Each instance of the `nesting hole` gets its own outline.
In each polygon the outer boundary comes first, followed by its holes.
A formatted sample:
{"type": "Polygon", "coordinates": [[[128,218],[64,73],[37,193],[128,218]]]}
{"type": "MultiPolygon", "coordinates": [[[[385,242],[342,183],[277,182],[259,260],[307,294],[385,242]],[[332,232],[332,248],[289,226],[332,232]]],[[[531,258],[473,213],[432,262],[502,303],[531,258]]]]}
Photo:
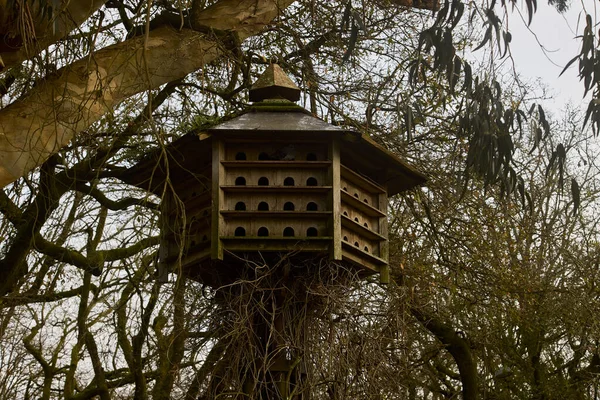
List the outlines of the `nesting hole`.
{"type": "Polygon", "coordinates": [[[343,214],[344,216],[348,216],[348,212],[346,211],[344,211],[343,214]]]}
{"type": "Polygon", "coordinates": [[[238,186],[242,186],[246,185],[246,179],[243,177],[237,177],[235,180],[235,185],[238,186]]]}
{"type": "Polygon", "coordinates": [[[318,184],[317,179],[313,177],[309,177],[306,182],[306,186],[317,186],[318,184]]]}
{"type": "Polygon", "coordinates": [[[346,192],[348,191],[347,187],[343,187],[343,191],[347,191],[346,192]]]}
{"type": "Polygon", "coordinates": [[[354,197],[357,198],[359,198],[359,194],[358,193],[354,193],[354,197]]]}
{"type": "Polygon", "coordinates": [[[367,198],[365,198],[364,201],[366,204],[369,204],[369,202],[367,198]]]}
{"type": "Polygon", "coordinates": [[[260,237],[265,237],[269,236],[269,232],[268,228],[264,227],[260,227],[258,230],[257,235],[260,237]]]}
{"type": "Polygon", "coordinates": [[[343,238],[344,241],[348,242],[348,238],[349,237],[345,236],[343,238]]]}
{"type": "Polygon", "coordinates": [[[355,222],[359,222],[359,221],[358,217],[355,217],[354,220],[355,222]]]}
{"type": "Polygon", "coordinates": [[[203,235],[202,240],[202,242],[207,242],[208,240],[208,239],[207,235],[203,235]]]}
{"type": "Polygon", "coordinates": [[[235,160],[246,160],[247,158],[246,153],[244,152],[238,152],[235,157],[235,160]]]}
{"type": "Polygon", "coordinates": [[[266,177],[260,177],[258,181],[258,185],[261,186],[268,186],[269,184],[269,179],[266,177]]]}
{"type": "Polygon", "coordinates": [[[261,152],[258,156],[258,160],[268,160],[270,159],[269,154],[265,152],[261,152]]]}
{"type": "Polygon", "coordinates": [[[359,242],[355,242],[354,244],[357,248],[358,247],[360,246],[359,243],[359,242]]]}
{"type": "Polygon", "coordinates": [[[306,236],[309,237],[314,237],[318,236],[318,232],[317,228],[313,227],[309,227],[306,232],[306,236]]]}
{"type": "Polygon", "coordinates": [[[317,161],[317,155],[314,153],[308,153],[306,156],[306,160],[309,161],[317,161]]]}
{"type": "Polygon", "coordinates": [[[285,204],[284,202],[283,210],[286,211],[293,211],[295,210],[295,206],[293,202],[286,202],[285,204]]]}
{"type": "Polygon", "coordinates": [[[295,184],[294,178],[290,177],[288,177],[284,179],[284,186],[294,186],[295,184]]]}
{"type": "Polygon", "coordinates": [[[313,202],[309,202],[308,204],[307,202],[306,210],[309,211],[318,211],[318,207],[317,203],[313,202]]]}
{"type": "Polygon", "coordinates": [[[242,237],[246,235],[246,233],[245,228],[241,227],[237,227],[235,230],[234,235],[237,237],[242,237]]]}
{"type": "Polygon", "coordinates": [[[294,229],[291,227],[285,227],[283,231],[283,236],[286,237],[294,237],[295,235],[294,229]]]}
{"type": "Polygon", "coordinates": [[[368,253],[369,251],[368,247],[366,245],[364,248],[364,251],[368,253]]]}
{"type": "Polygon", "coordinates": [[[269,205],[268,203],[263,201],[258,204],[258,211],[269,211],[269,205]]]}
{"type": "Polygon", "coordinates": [[[363,225],[365,228],[368,228],[368,223],[365,222],[363,225]]]}
{"type": "Polygon", "coordinates": [[[240,201],[236,203],[235,208],[236,211],[245,211],[246,209],[246,205],[245,203],[240,201]]]}

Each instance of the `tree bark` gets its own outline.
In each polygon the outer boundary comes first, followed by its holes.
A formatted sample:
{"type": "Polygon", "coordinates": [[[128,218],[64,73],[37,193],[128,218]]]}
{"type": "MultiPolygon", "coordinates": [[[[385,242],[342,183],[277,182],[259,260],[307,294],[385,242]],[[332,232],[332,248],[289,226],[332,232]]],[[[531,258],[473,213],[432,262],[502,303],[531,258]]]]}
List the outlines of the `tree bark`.
{"type": "MultiPolygon", "coordinates": [[[[55,78],[51,78],[37,86],[25,99],[16,102],[0,111],[0,187],[4,187],[41,164],[49,157],[71,141],[74,135],[88,127],[126,98],[143,91],[156,88],[166,83],[183,77],[224,54],[226,49],[214,35],[206,34],[190,29],[178,30],[167,25],[151,31],[148,36],[138,36],[95,52],[89,56],[60,70],[55,78]]],[[[192,26],[222,31],[227,31],[233,40],[240,41],[258,33],[294,0],[222,0],[193,15],[192,26]]]]}
{"type": "MultiPolygon", "coordinates": [[[[0,59],[4,65],[0,64],[0,71],[19,64],[23,61],[32,57],[41,51],[64,37],[84,22],[104,4],[107,0],[70,0],[66,5],[56,16],[44,15],[34,10],[33,21],[33,37],[23,38],[18,34],[17,19],[13,15],[15,9],[8,9],[0,6],[0,38],[5,43],[11,39],[15,44],[12,46],[0,44],[0,59]]],[[[34,7],[34,2],[27,2],[34,7]]],[[[15,6],[9,3],[9,7],[15,6]]]]}
{"type": "Polygon", "coordinates": [[[461,337],[455,330],[441,321],[428,314],[414,307],[411,307],[411,312],[414,317],[440,341],[445,345],[447,350],[453,357],[459,370],[460,378],[462,385],[463,400],[476,400],[478,397],[478,378],[476,365],[470,348],[466,340],[461,337]]]}

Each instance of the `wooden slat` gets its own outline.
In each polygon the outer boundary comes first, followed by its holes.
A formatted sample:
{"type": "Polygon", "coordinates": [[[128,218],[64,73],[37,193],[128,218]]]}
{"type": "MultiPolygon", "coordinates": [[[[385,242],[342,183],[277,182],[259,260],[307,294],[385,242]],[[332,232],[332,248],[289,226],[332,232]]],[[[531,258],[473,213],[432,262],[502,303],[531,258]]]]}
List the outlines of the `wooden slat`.
{"type": "Polygon", "coordinates": [[[364,190],[370,193],[386,193],[385,189],[366,177],[359,174],[341,164],[341,176],[345,179],[359,187],[364,190]]]}
{"type": "Polygon", "coordinates": [[[325,193],[332,189],[332,186],[256,186],[221,186],[221,189],[226,192],[233,193],[299,193],[325,193]]]}
{"type": "Polygon", "coordinates": [[[349,218],[342,214],[342,226],[366,238],[371,240],[382,241],[387,241],[387,237],[383,236],[376,232],[372,231],[349,218]]]}
{"type": "Polygon", "coordinates": [[[342,202],[346,203],[350,206],[360,211],[366,215],[372,217],[387,217],[385,213],[360,200],[346,192],[342,190],[341,195],[342,202]]]}
{"type": "Polygon", "coordinates": [[[249,138],[248,132],[239,132],[237,135],[230,132],[225,136],[223,136],[223,140],[228,144],[237,144],[241,143],[254,144],[259,144],[264,143],[268,144],[275,143],[282,143],[287,144],[291,143],[306,144],[325,144],[329,143],[329,137],[324,137],[324,133],[308,132],[303,132],[301,136],[297,135],[290,141],[290,137],[278,131],[276,132],[265,132],[258,136],[252,136],[249,138]]]}
{"type": "Polygon", "coordinates": [[[235,160],[237,161],[221,161],[223,166],[233,168],[247,168],[254,167],[278,169],[292,168],[301,169],[316,169],[328,167],[331,163],[331,161],[275,161],[271,160],[259,161],[235,160]]]}
{"type": "Polygon", "coordinates": [[[388,265],[386,261],[370,253],[368,253],[357,247],[351,244],[346,242],[342,242],[343,248],[346,251],[353,253],[363,259],[373,263],[373,264],[378,266],[378,273],[381,265],[388,265]]]}
{"type": "Polygon", "coordinates": [[[331,215],[332,211],[256,211],[252,210],[244,211],[231,211],[225,210],[220,213],[226,218],[287,218],[294,219],[292,218],[311,219],[313,218],[318,219],[325,218],[331,215]]]}
{"type": "Polygon", "coordinates": [[[333,161],[330,169],[329,170],[329,178],[332,183],[334,190],[331,191],[329,198],[330,203],[328,206],[333,212],[331,222],[333,237],[333,243],[331,247],[331,251],[330,256],[332,260],[342,260],[342,247],[341,243],[342,239],[341,226],[341,200],[340,189],[341,185],[340,176],[340,144],[338,138],[334,138],[331,143],[329,149],[329,158],[333,161]]]}
{"type": "MultiPolygon", "coordinates": [[[[379,257],[386,262],[386,266],[381,268],[380,277],[380,282],[383,284],[388,284],[390,281],[390,275],[389,266],[387,265],[389,258],[389,240],[384,241],[380,242],[379,249],[379,257]]],[[[388,238],[388,223],[387,216],[379,218],[379,231],[384,237],[388,238]]],[[[385,214],[387,214],[388,200],[387,194],[383,193],[384,194],[379,194],[378,199],[379,204],[378,205],[379,209],[385,214]]]]}
{"type": "Polygon", "coordinates": [[[219,210],[224,209],[225,202],[224,195],[218,184],[224,181],[225,177],[225,168],[220,164],[224,154],[224,145],[222,141],[215,138],[213,138],[213,143],[212,155],[213,159],[212,166],[212,202],[213,208],[212,213],[211,236],[212,251],[211,252],[211,258],[222,260],[223,258],[223,245],[220,239],[223,234],[225,226],[223,218],[219,212],[219,210]]]}
{"type": "Polygon", "coordinates": [[[269,237],[243,237],[229,236],[227,237],[220,237],[224,244],[225,249],[229,251],[244,251],[248,252],[271,251],[292,251],[296,250],[309,251],[328,251],[332,237],[316,237],[308,239],[304,238],[271,236],[269,237]]]}

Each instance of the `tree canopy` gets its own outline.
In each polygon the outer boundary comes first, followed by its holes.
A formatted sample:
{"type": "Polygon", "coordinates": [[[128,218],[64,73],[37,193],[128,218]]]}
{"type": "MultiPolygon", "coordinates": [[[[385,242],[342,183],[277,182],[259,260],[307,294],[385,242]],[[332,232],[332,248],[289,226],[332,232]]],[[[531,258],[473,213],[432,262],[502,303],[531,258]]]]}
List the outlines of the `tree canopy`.
{"type": "MultiPolygon", "coordinates": [[[[250,393],[243,369],[252,358],[248,327],[253,312],[268,312],[268,307],[249,309],[257,297],[266,304],[284,288],[294,300],[289,305],[301,316],[290,335],[299,339],[288,347],[306,356],[305,388],[314,398],[483,399],[597,398],[600,363],[597,320],[598,294],[597,172],[593,139],[600,126],[598,59],[594,20],[587,15],[580,54],[573,58],[591,100],[585,112],[572,111],[555,121],[511,80],[501,80],[472,66],[464,55],[484,47],[501,59],[513,39],[504,17],[514,7],[524,7],[528,19],[535,18],[536,3],[393,0],[316,2],[311,0],[79,1],[9,0],[0,4],[0,261],[0,398],[84,399],[239,398],[250,393]],[[277,61],[303,89],[302,106],[329,123],[358,130],[429,174],[429,185],[390,200],[390,252],[393,283],[383,287],[374,280],[361,280],[345,269],[310,265],[316,279],[299,280],[294,287],[282,287],[275,270],[290,263],[289,258],[225,289],[216,291],[174,273],[166,283],[156,278],[161,196],[152,195],[122,181],[128,170],[150,152],[166,152],[170,142],[187,134],[199,134],[248,106],[247,90],[267,64],[277,61]]],[[[552,2],[559,12],[568,7],[564,1],[552,2]]]]}

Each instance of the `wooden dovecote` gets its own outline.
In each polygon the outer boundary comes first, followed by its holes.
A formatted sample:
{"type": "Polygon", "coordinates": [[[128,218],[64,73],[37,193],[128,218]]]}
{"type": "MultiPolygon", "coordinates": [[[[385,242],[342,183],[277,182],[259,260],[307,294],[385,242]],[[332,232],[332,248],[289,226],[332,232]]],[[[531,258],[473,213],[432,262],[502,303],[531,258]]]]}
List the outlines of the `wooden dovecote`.
{"type": "Polygon", "coordinates": [[[167,163],[162,159],[164,152],[148,157],[130,170],[125,178],[128,182],[162,196],[161,220],[162,238],[159,254],[160,265],[164,271],[183,271],[193,278],[215,287],[236,278],[234,265],[247,256],[259,253],[264,256],[294,251],[296,256],[326,254],[330,259],[357,267],[362,274],[382,273],[382,280],[386,279],[388,261],[387,198],[392,195],[424,183],[426,177],[360,132],[349,131],[326,123],[290,101],[299,99],[299,90],[283,73],[277,65],[271,65],[251,90],[250,97],[255,103],[243,114],[196,136],[186,136],[172,143],[167,150],[167,163]]]}

